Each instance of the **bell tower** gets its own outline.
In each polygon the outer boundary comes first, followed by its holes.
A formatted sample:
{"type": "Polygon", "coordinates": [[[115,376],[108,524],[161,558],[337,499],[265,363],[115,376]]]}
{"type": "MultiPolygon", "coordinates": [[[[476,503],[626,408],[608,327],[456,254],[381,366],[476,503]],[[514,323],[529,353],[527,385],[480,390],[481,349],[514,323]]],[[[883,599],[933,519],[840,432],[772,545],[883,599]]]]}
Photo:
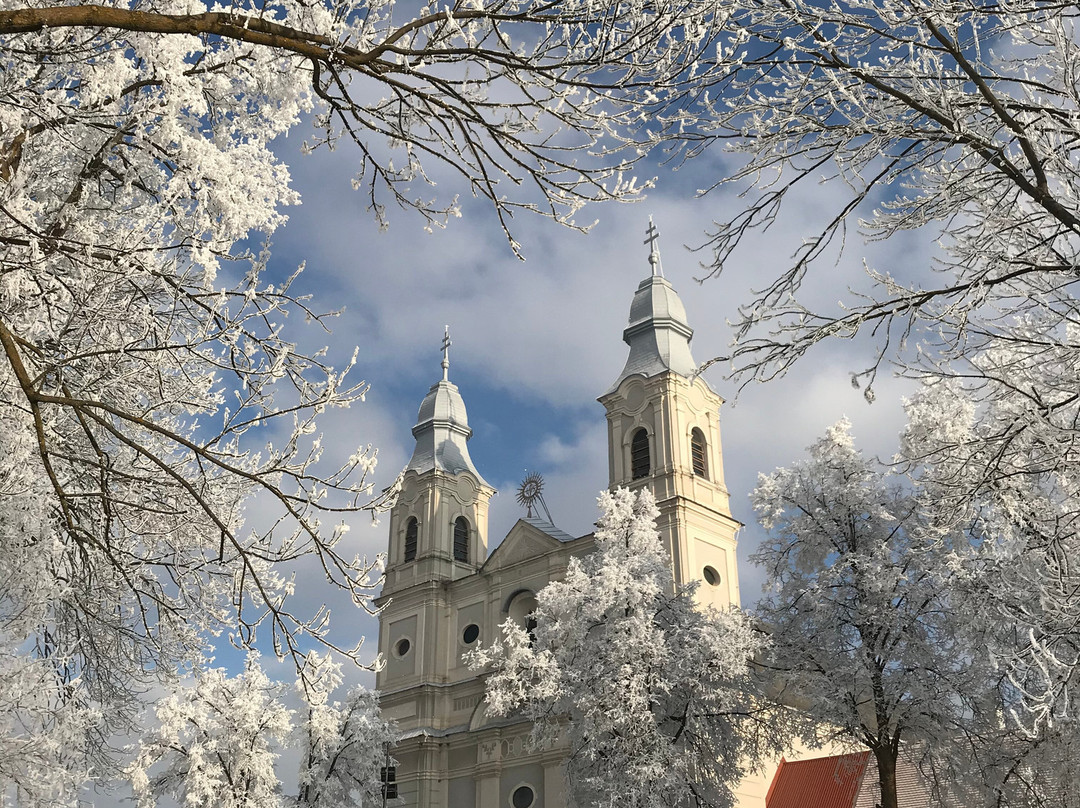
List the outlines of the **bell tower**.
{"type": "Polygon", "coordinates": [[[460,653],[455,653],[454,634],[449,622],[449,583],[475,574],[487,558],[488,504],[495,490],[483,479],[471,460],[466,443],[471,435],[464,403],[457,387],[448,379],[450,343],[448,329],[443,341],[442,379],[432,386],[420,406],[414,429],[415,450],[403,474],[399,496],[390,513],[389,543],[383,591],[376,603],[384,607],[380,617],[380,650],[387,664],[377,673],[376,688],[393,695],[384,699],[384,710],[391,710],[404,732],[417,726],[436,726],[442,705],[429,691],[444,684],[451,668],[460,665],[460,653]]]}
{"type": "Polygon", "coordinates": [[[413,454],[404,472],[400,494],[391,512],[390,538],[384,594],[393,594],[396,589],[423,580],[453,580],[472,573],[486,560],[488,503],[495,490],[480,476],[470,457],[467,442],[471,435],[465,406],[457,386],[448,380],[450,343],[448,327],[443,342],[442,379],[432,386],[420,406],[416,425],[411,429],[416,442],[413,454]]]}
{"type": "Polygon", "coordinates": [[[719,417],[722,399],[698,374],[689,348],[693,332],[687,323],[684,305],[662,271],[655,227],[650,217],[648,235],[650,274],[639,284],[630,307],[629,323],[622,336],[630,351],[622,372],[606,393],[598,399],[607,409],[610,487],[650,487],[661,513],[656,524],[671,556],[673,578],[677,585],[699,580],[698,601],[722,608],[740,603],[736,557],[736,534],[740,525],[730,514],[728,491],[724,483],[719,417]]]}

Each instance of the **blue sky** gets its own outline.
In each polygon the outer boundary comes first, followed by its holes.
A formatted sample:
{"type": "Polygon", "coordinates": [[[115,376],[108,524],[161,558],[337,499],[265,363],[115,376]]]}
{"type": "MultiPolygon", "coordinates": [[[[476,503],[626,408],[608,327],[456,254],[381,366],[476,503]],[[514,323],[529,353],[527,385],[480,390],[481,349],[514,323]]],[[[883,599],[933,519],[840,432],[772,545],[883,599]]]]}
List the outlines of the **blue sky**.
{"type": "MultiPolygon", "coordinates": [[[[332,363],[342,365],[358,345],[356,376],[372,384],[365,403],[346,411],[331,411],[324,423],[327,444],[346,457],[357,443],[380,448],[376,485],[387,485],[410,458],[416,411],[429,386],[439,379],[443,325],[450,324],[452,340],[450,377],[461,389],[474,433],[469,449],[479,470],[499,491],[491,506],[490,546],[495,546],[522,512],[513,495],[527,469],[545,475],[545,498],[557,525],[576,536],[589,531],[596,516],[595,496],[608,484],[604,410],[596,401],[619,373],[627,353],[621,337],[635,287],[649,273],[644,233],[650,214],[658,225],[664,271],[683,299],[695,336],[691,347],[698,363],[725,351],[732,337],[728,322],[753,289],[771,277],[837,200],[833,186],[809,187],[772,231],[744,245],[722,278],[697,283],[705,255],[685,249],[703,242],[711,220],[730,215],[741,201],[725,190],[697,199],[696,189],[714,183],[729,157],[710,152],[676,171],[656,166],[657,186],[641,203],[592,206],[577,221],[598,221],[586,236],[536,217],[520,217],[512,225],[527,260],[515,259],[487,207],[470,201],[447,229],[426,234],[417,216],[392,210],[390,227],[383,233],[350,182],[355,155],[348,147],[301,156],[289,140],[280,145],[303,201],[274,239],[272,271],[285,275],[306,260],[299,289],[314,296],[315,308],[343,308],[329,336],[295,323],[292,338],[329,346],[332,363]]],[[[728,400],[721,417],[725,472],[735,517],[747,525],[740,534],[740,577],[744,607],[760,596],[761,576],[746,560],[762,538],[747,499],[759,474],[792,462],[828,426],[846,415],[863,450],[890,458],[902,420],[901,398],[910,384],[886,377],[877,382],[877,402],[869,406],[850,384],[850,373],[866,366],[872,353],[864,340],[823,344],[783,379],[738,391],[719,363],[705,377],[728,400]]],[[[872,252],[853,234],[843,254],[823,261],[807,289],[809,301],[834,312],[849,286],[866,288],[862,258],[900,277],[929,266],[930,239],[871,245],[872,252]]],[[[348,538],[369,557],[386,548],[388,519],[376,527],[358,517],[348,538]]],[[[374,655],[376,622],[337,607],[338,630],[367,635],[374,655]]],[[[299,597],[321,603],[326,593],[319,583],[298,581],[299,597]]]]}

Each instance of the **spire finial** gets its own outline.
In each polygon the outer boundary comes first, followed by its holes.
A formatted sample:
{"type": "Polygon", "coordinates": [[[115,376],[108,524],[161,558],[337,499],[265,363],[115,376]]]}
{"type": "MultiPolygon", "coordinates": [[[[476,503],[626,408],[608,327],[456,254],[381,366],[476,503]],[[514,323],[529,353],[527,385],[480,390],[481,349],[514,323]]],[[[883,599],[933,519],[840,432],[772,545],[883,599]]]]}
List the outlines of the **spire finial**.
{"type": "Polygon", "coordinates": [[[441,363],[443,371],[443,380],[448,381],[449,357],[449,349],[452,344],[449,334],[449,326],[445,325],[444,337],[442,343],[443,358],[441,363]]]}
{"type": "Polygon", "coordinates": [[[652,215],[650,215],[647,231],[647,237],[643,243],[650,246],[649,262],[652,268],[652,272],[653,276],[663,277],[662,267],[660,261],[660,255],[658,245],[659,232],[654,224],[652,215]]]}

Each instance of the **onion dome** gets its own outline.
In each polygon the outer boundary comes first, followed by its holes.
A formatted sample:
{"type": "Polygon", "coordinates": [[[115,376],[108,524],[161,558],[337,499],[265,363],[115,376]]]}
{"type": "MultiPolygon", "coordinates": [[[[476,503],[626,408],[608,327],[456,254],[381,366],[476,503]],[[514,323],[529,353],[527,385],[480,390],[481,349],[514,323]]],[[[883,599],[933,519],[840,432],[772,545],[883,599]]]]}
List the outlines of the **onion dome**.
{"type": "Polygon", "coordinates": [[[450,344],[448,333],[444,339],[443,378],[431,387],[419,408],[416,425],[411,429],[417,443],[406,469],[419,473],[436,470],[452,474],[468,471],[482,484],[487,485],[475,467],[468,452],[467,443],[472,433],[468,423],[466,408],[457,386],[448,380],[448,351],[450,344]]]}
{"type": "Polygon", "coordinates": [[[687,322],[684,305],[669,281],[663,277],[658,250],[652,237],[653,247],[649,259],[652,269],[651,275],[639,284],[630,308],[629,322],[622,339],[631,347],[625,366],[612,388],[616,387],[631,374],[649,377],[669,371],[688,377],[694,373],[697,367],[690,352],[690,343],[693,333],[687,322]]]}

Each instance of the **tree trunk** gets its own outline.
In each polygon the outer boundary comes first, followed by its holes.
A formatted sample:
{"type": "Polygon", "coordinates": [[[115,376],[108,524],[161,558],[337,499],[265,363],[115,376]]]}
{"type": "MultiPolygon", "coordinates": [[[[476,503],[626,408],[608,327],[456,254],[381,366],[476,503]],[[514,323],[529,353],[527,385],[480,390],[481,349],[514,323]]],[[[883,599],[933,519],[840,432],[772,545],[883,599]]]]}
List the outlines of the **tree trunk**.
{"type": "Polygon", "coordinates": [[[898,808],[897,784],[896,779],[896,768],[897,754],[888,744],[872,748],[877,763],[880,792],[880,798],[879,802],[880,808],[898,808]]]}

